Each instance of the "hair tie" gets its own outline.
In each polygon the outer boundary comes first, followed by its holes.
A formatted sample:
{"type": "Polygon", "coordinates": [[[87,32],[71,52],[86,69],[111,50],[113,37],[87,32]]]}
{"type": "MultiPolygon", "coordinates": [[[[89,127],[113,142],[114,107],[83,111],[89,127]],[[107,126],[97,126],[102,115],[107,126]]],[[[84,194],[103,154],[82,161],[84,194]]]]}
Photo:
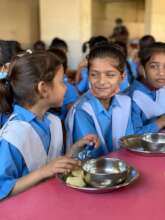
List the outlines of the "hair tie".
{"type": "Polygon", "coordinates": [[[32,50],[30,49],[28,49],[27,48],[26,53],[31,54],[32,54],[32,50]]]}

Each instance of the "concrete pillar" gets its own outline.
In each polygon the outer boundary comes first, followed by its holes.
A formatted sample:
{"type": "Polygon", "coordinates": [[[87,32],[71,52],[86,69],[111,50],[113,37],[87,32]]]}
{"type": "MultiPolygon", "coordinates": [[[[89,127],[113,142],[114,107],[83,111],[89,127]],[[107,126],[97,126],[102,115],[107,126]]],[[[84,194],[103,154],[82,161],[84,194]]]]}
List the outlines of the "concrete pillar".
{"type": "Polygon", "coordinates": [[[88,40],[91,35],[91,0],[40,0],[40,29],[41,39],[45,41],[49,45],[51,41],[54,37],[59,37],[63,39],[68,43],[69,49],[69,53],[68,55],[70,68],[74,69],[77,68],[77,65],[81,58],[81,46],[84,41],[88,40]]]}
{"type": "Polygon", "coordinates": [[[163,0],[146,0],[145,10],[145,34],[150,34],[154,36],[155,36],[156,40],[163,41],[165,41],[165,15],[164,11],[165,5],[165,1],[163,0]]]}

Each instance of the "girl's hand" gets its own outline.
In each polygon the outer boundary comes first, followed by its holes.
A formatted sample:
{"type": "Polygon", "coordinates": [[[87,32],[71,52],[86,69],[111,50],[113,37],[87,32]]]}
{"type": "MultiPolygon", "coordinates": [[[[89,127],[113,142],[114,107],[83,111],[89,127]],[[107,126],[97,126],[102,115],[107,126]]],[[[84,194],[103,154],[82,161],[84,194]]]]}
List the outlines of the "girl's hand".
{"type": "Polygon", "coordinates": [[[92,134],[90,134],[86,136],[81,139],[77,142],[71,146],[71,148],[70,153],[69,151],[67,155],[70,156],[71,156],[77,152],[85,146],[83,145],[85,145],[91,142],[94,143],[95,148],[97,148],[99,145],[100,144],[99,139],[96,135],[92,134]]]}
{"type": "Polygon", "coordinates": [[[78,66],[76,75],[75,80],[76,84],[78,84],[81,80],[81,69],[85,67],[87,67],[87,60],[85,59],[83,59],[79,64],[78,66]]]}
{"type": "Polygon", "coordinates": [[[59,157],[51,161],[46,165],[41,168],[40,167],[41,174],[42,172],[43,179],[46,178],[52,177],[53,176],[58,173],[66,173],[64,174],[68,173],[76,167],[80,166],[80,161],[76,160],[73,159],[66,156],[63,156],[59,157]]]}
{"type": "Polygon", "coordinates": [[[84,67],[87,67],[88,63],[86,58],[85,58],[79,63],[78,68],[80,68],[80,69],[84,67]]]}

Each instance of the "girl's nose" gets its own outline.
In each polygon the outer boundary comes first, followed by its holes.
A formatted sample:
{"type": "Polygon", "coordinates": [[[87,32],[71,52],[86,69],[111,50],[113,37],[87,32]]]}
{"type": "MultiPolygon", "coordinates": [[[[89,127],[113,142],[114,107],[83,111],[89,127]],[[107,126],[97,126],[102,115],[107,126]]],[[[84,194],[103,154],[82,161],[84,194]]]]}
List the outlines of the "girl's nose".
{"type": "Polygon", "coordinates": [[[160,66],[159,69],[159,75],[163,76],[164,74],[165,76],[165,66],[163,65],[164,66],[160,66]]]}
{"type": "Polygon", "coordinates": [[[159,70],[159,75],[163,76],[164,74],[165,76],[165,67],[160,67],[159,70]]]}
{"type": "Polygon", "coordinates": [[[106,81],[104,76],[100,76],[99,82],[100,84],[104,84],[106,81]]]}

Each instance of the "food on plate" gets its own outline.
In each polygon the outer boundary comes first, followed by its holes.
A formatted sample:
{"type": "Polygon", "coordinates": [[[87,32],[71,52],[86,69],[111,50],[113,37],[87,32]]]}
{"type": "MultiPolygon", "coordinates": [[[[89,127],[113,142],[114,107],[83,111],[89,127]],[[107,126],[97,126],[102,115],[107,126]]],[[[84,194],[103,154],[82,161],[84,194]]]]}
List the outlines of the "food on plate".
{"type": "Polygon", "coordinates": [[[79,187],[83,187],[87,185],[86,184],[84,180],[84,174],[83,170],[79,169],[75,170],[74,169],[66,179],[66,183],[71,185],[79,187]]]}
{"type": "Polygon", "coordinates": [[[77,170],[74,170],[71,172],[72,176],[77,177],[82,177],[83,178],[84,177],[84,173],[83,170],[79,169],[75,169],[77,170]]]}
{"type": "Polygon", "coordinates": [[[66,183],[69,184],[80,187],[82,187],[86,186],[86,184],[82,178],[81,179],[81,175],[80,177],[76,177],[68,176],[66,180],[66,183]]]}

